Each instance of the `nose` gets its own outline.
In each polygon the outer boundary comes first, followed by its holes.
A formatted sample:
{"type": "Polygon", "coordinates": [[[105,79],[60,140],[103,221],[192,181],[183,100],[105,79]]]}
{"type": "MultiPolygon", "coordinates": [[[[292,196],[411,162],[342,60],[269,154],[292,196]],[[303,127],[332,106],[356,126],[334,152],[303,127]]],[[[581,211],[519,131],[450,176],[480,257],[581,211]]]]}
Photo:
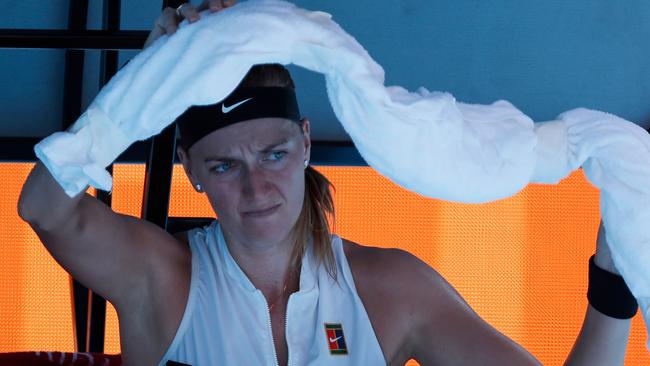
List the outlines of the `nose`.
{"type": "Polygon", "coordinates": [[[241,176],[241,187],[243,196],[249,199],[255,199],[259,197],[263,197],[267,195],[271,185],[264,171],[261,170],[256,167],[246,168],[241,176]]]}

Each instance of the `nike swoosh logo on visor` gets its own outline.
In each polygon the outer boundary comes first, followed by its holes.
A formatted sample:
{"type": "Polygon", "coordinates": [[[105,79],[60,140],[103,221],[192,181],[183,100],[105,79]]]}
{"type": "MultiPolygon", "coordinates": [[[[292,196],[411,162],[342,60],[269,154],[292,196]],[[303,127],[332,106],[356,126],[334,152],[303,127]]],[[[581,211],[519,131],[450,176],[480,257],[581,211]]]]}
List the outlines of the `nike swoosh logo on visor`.
{"type": "Polygon", "coordinates": [[[329,338],[330,343],[334,343],[335,342],[341,338],[343,337],[341,336],[338,337],[333,339],[331,338],[329,338]]]}
{"type": "Polygon", "coordinates": [[[226,114],[246,102],[254,98],[249,98],[234,104],[228,107],[225,106],[225,104],[222,104],[222,113],[226,114]]]}

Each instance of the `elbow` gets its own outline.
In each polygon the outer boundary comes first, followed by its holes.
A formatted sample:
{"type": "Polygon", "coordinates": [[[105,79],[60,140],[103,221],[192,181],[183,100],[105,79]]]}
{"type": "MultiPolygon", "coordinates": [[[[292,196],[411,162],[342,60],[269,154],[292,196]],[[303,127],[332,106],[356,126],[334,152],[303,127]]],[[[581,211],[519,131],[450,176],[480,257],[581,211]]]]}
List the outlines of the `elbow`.
{"type": "Polygon", "coordinates": [[[39,232],[48,232],[56,229],[62,223],[58,219],[58,214],[55,209],[54,211],[43,210],[42,205],[36,206],[32,199],[21,197],[18,202],[17,210],[18,212],[18,216],[25,222],[31,226],[34,231],[39,232]]]}
{"type": "Polygon", "coordinates": [[[24,191],[22,191],[17,204],[17,212],[19,217],[24,221],[29,223],[31,220],[29,205],[27,202],[26,198],[24,196],[24,191]]]}
{"type": "Polygon", "coordinates": [[[84,195],[83,193],[73,198],[68,197],[55,180],[50,176],[48,171],[39,164],[37,164],[23,186],[17,205],[17,212],[19,217],[30,225],[34,230],[48,231],[60,229],[60,226],[68,221],[70,217],[75,215],[77,209],[80,202],[84,195]]]}
{"type": "Polygon", "coordinates": [[[17,205],[17,213],[20,218],[35,230],[47,230],[48,226],[52,226],[51,221],[56,217],[56,210],[43,210],[43,203],[39,201],[43,198],[34,195],[32,190],[25,184],[19,198],[17,205]]]}
{"type": "Polygon", "coordinates": [[[49,231],[55,228],[53,224],[52,218],[49,219],[43,215],[38,215],[38,210],[33,207],[33,205],[29,204],[27,200],[20,199],[17,206],[18,216],[25,222],[31,226],[33,230],[37,232],[37,233],[42,231],[45,232],[49,231]]]}
{"type": "Polygon", "coordinates": [[[48,186],[43,180],[43,175],[37,164],[27,178],[22,188],[17,204],[17,213],[20,218],[34,228],[44,228],[51,225],[51,222],[55,219],[62,207],[65,207],[64,202],[61,202],[48,186]]]}
{"type": "Polygon", "coordinates": [[[20,218],[24,221],[32,226],[38,226],[38,219],[34,213],[34,209],[30,203],[30,199],[25,195],[24,191],[23,191],[18,201],[17,206],[17,213],[20,218]]]}
{"type": "Polygon", "coordinates": [[[37,198],[33,196],[37,191],[34,187],[35,174],[37,174],[37,166],[35,166],[32,171],[28,176],[23,184],[18,200],[17,205],[17,212],[19,217],[24,221],[31,224],[35,220],[34,215],[34,204],[37,198]]]}

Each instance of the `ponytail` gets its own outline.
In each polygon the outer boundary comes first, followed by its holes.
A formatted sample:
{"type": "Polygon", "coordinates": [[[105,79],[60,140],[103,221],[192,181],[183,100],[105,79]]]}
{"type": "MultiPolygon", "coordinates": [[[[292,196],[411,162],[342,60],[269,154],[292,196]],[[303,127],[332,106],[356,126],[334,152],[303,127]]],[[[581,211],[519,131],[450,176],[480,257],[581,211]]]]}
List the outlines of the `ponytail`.
{"type": "Polygon", "coordinates": [[[291,262],[292,266],[297,264],[304,254],[310,235],[312,235],[313,243],[313,253],[317,263],[324,266],[329,275],[336,281],[336,264],[331,244],[331,234],[330,225],[334,226],[334,222],[335,214],[332,193],[334,188],[331,182],[322,174],[310,166],[305,169],[305,194],[301,213],[296,223],[295,230],[295,240],[292,258],[291,262]]]}

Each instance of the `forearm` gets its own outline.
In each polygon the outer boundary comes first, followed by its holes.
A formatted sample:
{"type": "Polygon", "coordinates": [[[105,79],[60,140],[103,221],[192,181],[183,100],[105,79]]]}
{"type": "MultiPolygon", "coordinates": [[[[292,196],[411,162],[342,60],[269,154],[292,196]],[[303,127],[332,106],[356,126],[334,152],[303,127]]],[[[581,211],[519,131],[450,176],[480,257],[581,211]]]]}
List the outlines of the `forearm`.
{"type": "Polygon", "coordinates": [[[85,193],[82,192],[74,197],[70,198],[52,176],[45,166],[38,160],[33,169],[27,178],[21,192],[18,204],[18,211],[21,218],[32,225],[47,231],[55,228],[72,215],[79,202],[85,193]]]}
{"type": "Polygon", "coordinates": [[[631,319],[618,319],[610,317],[599,312],[589,305],[587,309],[585,318],[581,330],[571,351],[564,365],[588,365],[592,366],[603,365],[611,366],[624,364],[624,359],[629,336],[631,319]]]}
{"type": "Polygon", "coordinates": [[[630,308],[621,305],[625,303],[624,299],[631,299],[636,304],[619,274],[611,258],[608,244],[606,243],[604,226],[600,223],[597,241],[597,250],[589,269],[589,293],[594,286],[595,305],[588,305],[582,328],[572,350],[567,359],[566,365],[623,365],[630,331],[631,318],[635,312],[630,308]],[[607,306],[603,307],[602,295],[609,299],[613,300],[617,307],[615,316],[607,306]],[[622,308],[629,310],[621,313],[622,308]]]}

